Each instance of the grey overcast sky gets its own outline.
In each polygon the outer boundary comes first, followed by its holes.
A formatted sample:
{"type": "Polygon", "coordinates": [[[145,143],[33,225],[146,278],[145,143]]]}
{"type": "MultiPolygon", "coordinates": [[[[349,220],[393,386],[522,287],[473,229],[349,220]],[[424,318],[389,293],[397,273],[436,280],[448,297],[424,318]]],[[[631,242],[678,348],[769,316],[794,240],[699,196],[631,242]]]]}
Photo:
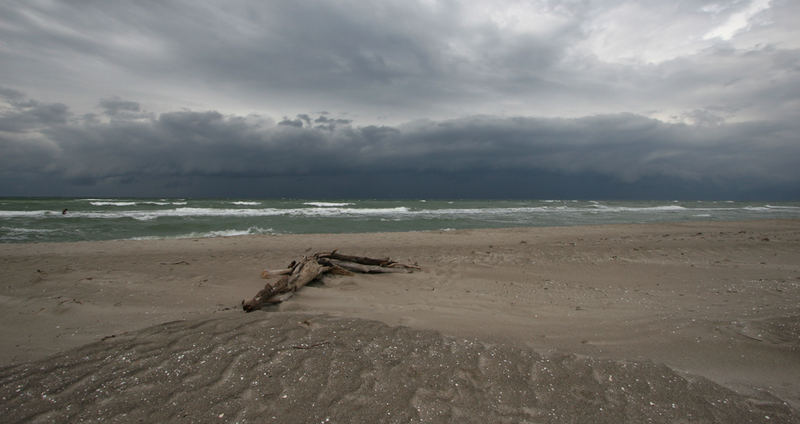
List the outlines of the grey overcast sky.
{"type": "Polygon", "coordinates": [[[670,199],[800,199],[800,2],[795,0],[665,1],[584,0],[478,1],[435,0],[339,1],[140,1],[134,2],[9,0],[0,3],[0,195],[96,196],[617,198],[670,199]]]}

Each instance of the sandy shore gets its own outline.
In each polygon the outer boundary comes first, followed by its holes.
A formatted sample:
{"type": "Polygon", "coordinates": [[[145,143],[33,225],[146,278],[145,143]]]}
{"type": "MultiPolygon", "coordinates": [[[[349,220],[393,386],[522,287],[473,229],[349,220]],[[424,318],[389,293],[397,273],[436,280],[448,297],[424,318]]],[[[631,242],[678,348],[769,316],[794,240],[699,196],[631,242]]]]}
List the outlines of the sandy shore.
{"type": "Polygon", "coordinates": [[[73,421],[103,417],[120,421],[155,420],[245,422],[341,422],[678,422],[800,422],[800,221],[755,221],[369,234],[262,236],[191,240],[123,241],[58,244],[0,245],[0,338],[2,415],[11,421],[73,421]],[[419,273],[326,278],[277,308],[249,314],[242,313],[238,303],[263,287],[259,274],[263,268],[279,268],[304,253],[335,249],[345,253],[388,257],[424,267],[419,273]]]}

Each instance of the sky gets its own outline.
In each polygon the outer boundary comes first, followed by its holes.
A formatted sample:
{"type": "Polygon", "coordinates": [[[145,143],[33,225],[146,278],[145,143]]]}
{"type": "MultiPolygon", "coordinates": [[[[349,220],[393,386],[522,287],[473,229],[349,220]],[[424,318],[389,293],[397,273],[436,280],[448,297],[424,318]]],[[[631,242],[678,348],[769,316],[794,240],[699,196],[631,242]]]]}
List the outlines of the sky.
{"type": "Polygon", "coordinates": [[[800,200],[800,2],[793,0],[668,1],[582,0],[480,1],[437,0],[335,1],[135,1],[0,1],[0,196],[140,196],[356,198],[731,199],[800,200]]]}

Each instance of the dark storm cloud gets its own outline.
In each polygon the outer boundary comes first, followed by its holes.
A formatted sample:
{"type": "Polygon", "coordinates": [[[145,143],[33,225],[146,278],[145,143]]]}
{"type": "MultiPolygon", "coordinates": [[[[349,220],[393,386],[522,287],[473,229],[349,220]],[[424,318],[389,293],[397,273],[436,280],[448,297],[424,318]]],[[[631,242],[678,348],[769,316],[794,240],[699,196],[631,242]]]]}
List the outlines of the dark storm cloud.
{"type": "Polygon", "coordinates": [[[347,125],[351,124],[353,120],[345,119],[336,119],[328,118],[323,114],[314,120],[315,123],[322,124],[347,125]]]}
{"type": "Polygon", "coordinates": [[[24,132],[48,127],[53,125],[64,124],[69,116],[68,107],[60,103],[42,103],[34,100],[26,99],[24,95],[18,91],[6,88],[0,88],[0,96],[10,106],[0,114],[0,132],[24,132]]]}
{"type": "Polygon", "coordinates": [[[327,112],[321,113],[315,118],[308,114],[298,114],[294,120],[284,116],[277,124],[283,126],[289,126],[299,128],[312,128],[331,131],[337,128],[337,126],[350,125],[353,121],[349,119],[335,118],[327,118],[327,112]]]}
{"type": "Polygon", "coordinates": [[[303,120],[299,118],[295,119],[289,119],[288,117],[284,117],[281,121],[278,122],[278,125],[286,126],[290,126],[300,128],[304,127],[303,126],[303,120]]]}
{"type": "Polygon", "coordinates": [[[311,122],[312,118],[307,114],[299,114],[296,117],[304,122],[306,126],[311,126],[311,122]]]}
{"type": "Polygon", "coordinates": [[[22,99],[25,97],[23,93],[19,91],[12,89],[4,87],[0,87],[0,97],[7,101],[11,103],[15,103],[22,99]]]}
{"type": "MultiPolygon", "coordinates": [[[[650,184],[649,198],[700,195],[699,188],[711,185],[728,188],[729,195],[740,195],[756,188],[773,188],[784,197],[797,194],[786,187],[799,187],[800,173],[795,163],[800,151],[796,138],[798,123],[779,125],[773,122],[702,125],[668,124],[634,114],[603,115],[574,119],[472,117],[445,121],[417,121],[398,126],[343,126],[330,129],[301,126],[273,124],[267,119],[224,115],[217,112],[174,111],[149,118],[96,120],[63,117],[65,113],[52,115],[43,114],[24,133],[16,129],[0,133],[0,188],[9,191],[25,178],[31,184],[102,186],[111,182],[119,191],[128,186],[154,193],[168,185],[186,185],[192,180],[233,180],[258,195],[261,184],[295,178],[322,186],[338,181],[381,181],[393,190],[385,195],[429,190],[431,184],[440,184],[441,195],[480,195],[494,197],[515,197],[537,193],[522,186],[486,186],[485,182],[531,184],[543,178],[577,187],[603,180],[608,194],[624,197],[626,189],[642,190],[641,184],[650,184]]],[[[29,112],[33,107],[7,106],[0,121],[29,112]]],[[[271,188],[270,194],[293,195],[296,184],[282,191],[271,188]]],[[[60,105],[34,103],[41,109],[61,109],[60,105]]],[[[359,186],[351,186],[349,193],[359,196],[359,186]]]]}
{"type": "Polygon", "coordinates": [[[110,99],[104,99],[99,102],[100,107],[104,109],[104,113],[111,116],[117,115],[121,113],[136,113],[140,112],[140,105],[136,102],[124,100],[117,98],[112,98],[110,99]]]}

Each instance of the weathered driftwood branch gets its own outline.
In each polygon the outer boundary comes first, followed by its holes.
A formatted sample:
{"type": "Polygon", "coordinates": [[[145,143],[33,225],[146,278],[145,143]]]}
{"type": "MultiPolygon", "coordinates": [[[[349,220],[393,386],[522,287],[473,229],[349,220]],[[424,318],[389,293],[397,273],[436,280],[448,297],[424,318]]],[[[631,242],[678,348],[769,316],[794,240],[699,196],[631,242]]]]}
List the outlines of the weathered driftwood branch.
{"type": "Polygon", "coordinates": [[[285,268],[287,269],[271,270],[266,270],[262,271],[261,276],[262,278],[267,279],[277,276],[284,275],[288,275],[292,273],[293,268],[285,268]]]}
{"type": "Polygon", "coordinates": [[[387,266],[367,265],[339,260],[333,259],[321,259],[319,263],[328,264],[332,266],[336,266],[352,273],[364,273],[368,274],[373,273],[385,273],[398,272],[405,273],[412,272],[412,268],[400,268],[387,266]]]}
{"type": "Polygon", "coordinates": [[[286,269],[270,270],[262,271],[261,276],[266,279],[281,277],[276,281],[266,283],[265,287],[251,299],[242,301],[242,308],[248,312],[259,309],[264,305],[280,303],[291,297],[296,291],[325,274],[351,275],[357,273],[411,272],[421,269],[417,266],[398,263],[388,258],[372,258],[339,254],[335,250],[328,253],[317,253],[309,257],[304,257],[298,261],[293,261],[286,269]]]}

